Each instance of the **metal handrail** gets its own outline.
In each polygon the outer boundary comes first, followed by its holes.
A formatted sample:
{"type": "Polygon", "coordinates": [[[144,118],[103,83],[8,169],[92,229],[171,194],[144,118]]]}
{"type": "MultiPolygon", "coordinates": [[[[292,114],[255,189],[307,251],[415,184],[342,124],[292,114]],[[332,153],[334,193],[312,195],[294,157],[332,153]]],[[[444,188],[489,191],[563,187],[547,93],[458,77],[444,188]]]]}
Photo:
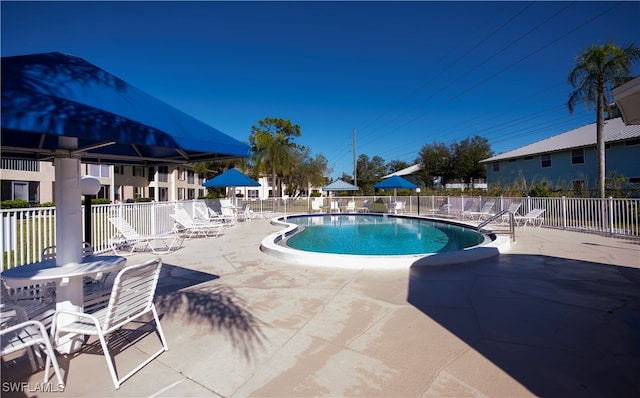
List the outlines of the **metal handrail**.
{"type": "Polygon", "coordinates": [[[479,231],[484,227],[493,221],[494,221],[506,214],[510,215],[509,216],[509,234],[512,242],[516,242],[515,233],[515,219],[514,214],[508,210],[503,210],[497,213],[481,223],[477,227],[476,225],[476,230],[479,231]]]}

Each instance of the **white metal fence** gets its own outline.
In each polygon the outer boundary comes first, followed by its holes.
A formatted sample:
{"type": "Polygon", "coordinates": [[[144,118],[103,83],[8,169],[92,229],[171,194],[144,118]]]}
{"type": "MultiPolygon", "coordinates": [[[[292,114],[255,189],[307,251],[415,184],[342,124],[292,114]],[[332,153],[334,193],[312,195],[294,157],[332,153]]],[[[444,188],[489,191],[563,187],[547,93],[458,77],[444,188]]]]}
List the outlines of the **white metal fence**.
{"type": "MultiPolygon", "coordinates": [[[[639,213],[640,199],[602,199],[462,196],[398,196],[397,201],[404,201],[407,214],[427,215],[447,202],[454,213],[464,210],[477,211],[488,201],[495,201],[494,213],[507,209],[512,202],[521,202],[519,214],[523,215],[535,208],[545,209],[543,226],[630,238],[640,238],[640,217],[639,213]]],[[[24,209],[1,210],[0,247],[3,255],[0,259],[1,270],[40,260],[40,253],[46,246],[55,245],[55,208],[30,208],[24,209]]],[[[91,206],[91,243],[98,254],[110,250],[109,241],[116,233],[115,227],[109,222],[108,217],[117,215],[125,218],[142,235],[155,235],[170,232],[174,226],[170,215],[176,206],[185,207],[195,218],[194,201],[174,202],[127,203],[91,206]]],[[[237,198],[236,206],[243,207],[248,204],[253,213],[269,215],[307,213],[311,211],[311,201],[319,198],[272,198],[265,200],[237,198]]],[[[339,196],[331,198],[323,198],[325,209],[329,212],[329,201],[337,201],[344,212],[348,201],[355,201],[357,209],[367,204],[384,203],[383,209],[395,198],[387,196],[339,196]]],[[[215,210],[219,209],[219,200],[206,200],[208,206],[215,210]]]]}

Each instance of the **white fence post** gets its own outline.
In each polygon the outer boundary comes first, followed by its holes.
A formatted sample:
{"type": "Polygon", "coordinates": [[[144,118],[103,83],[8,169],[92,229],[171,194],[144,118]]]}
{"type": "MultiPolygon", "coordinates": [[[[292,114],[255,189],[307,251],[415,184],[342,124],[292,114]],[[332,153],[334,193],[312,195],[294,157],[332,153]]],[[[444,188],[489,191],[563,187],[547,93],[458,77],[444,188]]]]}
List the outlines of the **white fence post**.
{"type": "Polygon", "coordinates": [[[613,235],[615,230],[614,225],[614,208],[613,204],[614,202],[612,197],[608,198],[609,218],[609,231],[610,235],[613,235]]]}
{"type": "Polygon", "coordinates": [[[567,229],[567,206],[566,197],[564,196],[562,196],[562,223],[563,229],[567,229]]]}

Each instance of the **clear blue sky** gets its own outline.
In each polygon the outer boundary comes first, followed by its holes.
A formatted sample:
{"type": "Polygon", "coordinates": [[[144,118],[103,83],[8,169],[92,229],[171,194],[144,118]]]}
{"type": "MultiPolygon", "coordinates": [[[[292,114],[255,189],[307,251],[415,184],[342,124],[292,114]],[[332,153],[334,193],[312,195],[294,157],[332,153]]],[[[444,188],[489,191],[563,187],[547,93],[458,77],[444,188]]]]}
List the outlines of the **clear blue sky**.
{"type": "Polygon", "coordinates": [[[486,137],[497,154],[594,121],[595,112],[580,108],[572,117],[565,106],[571,88],[566,79],[577,54],[592,43],[640,44],[640,2],[154,2],[1,2],[1,56],[58,51],[79,56],[237,139],[247,142],[253,125],[266,117],[285,118],[301,126],[302,136],[296,141],[327,157],[334,178],[353,171],[353,128],[357,134],[356,155],[381,156],[385,161],[402,160],[412,163],[423,145],[438,142],[449,143],[476,134],[486,137]]]}

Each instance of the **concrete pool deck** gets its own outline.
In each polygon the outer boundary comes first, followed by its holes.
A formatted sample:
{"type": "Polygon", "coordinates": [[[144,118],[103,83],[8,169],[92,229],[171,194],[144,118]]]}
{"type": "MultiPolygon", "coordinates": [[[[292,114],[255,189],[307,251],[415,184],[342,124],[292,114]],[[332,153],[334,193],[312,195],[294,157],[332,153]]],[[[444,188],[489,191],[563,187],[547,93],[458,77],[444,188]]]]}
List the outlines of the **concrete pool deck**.
{"type": "MultiPolygon", "coordinates": [[[[187,240],[181,250],[161,256],[165,265],[156,301],[170,349],[114,390],[100,346],[92,338],[79,354],[58,357],[67,385],[65,392],[41,392],[42,372],[31,374],[26,360],[5,360],[2,366],[2,396],[111,397],[240,397],[360,396],[375,397],[470,396],[509,397],[546,396],[637,396],[640,389],[640,252],[639,242],[544,228],[517,228],[515,242],[505,254],[473,263],[402,270],[342,269],[293,265],[259,251],[261,239],[281,229],[264,220],[239,223],[217,238],[187,240]],[[27,382],[18,394],[6,391],[21,382],[27,382]]],[[[115,359],[121,375],[133,367],[143,351],[152,353],[160,345],[155,335],[127,334],[111,338],[116,348],[125,348],[115,359]],[[127,339],[137,341],[131,347],[127,339]]],[[[134,264],[154,257],[149,252],[130,256],[127,263],[134,264]]]]}

